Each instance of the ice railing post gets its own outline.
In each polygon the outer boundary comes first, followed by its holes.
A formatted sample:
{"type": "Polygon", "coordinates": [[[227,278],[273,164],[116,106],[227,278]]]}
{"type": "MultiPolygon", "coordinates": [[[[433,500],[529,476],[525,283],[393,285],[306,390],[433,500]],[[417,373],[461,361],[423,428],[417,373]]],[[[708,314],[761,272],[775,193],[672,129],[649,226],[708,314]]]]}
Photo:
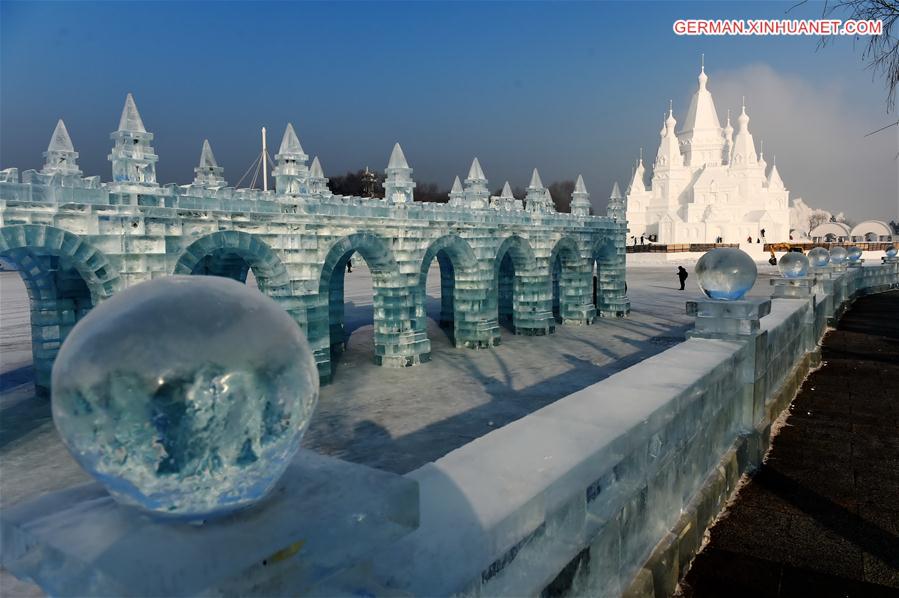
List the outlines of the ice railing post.
{"type": "Polygon", "coordinates": [[[742,425],[746,430],[753,429],[763,416],[766,393],[766,380],[768,344],[766,331],[760,329],[760,319],[770,313],[771,299],[744,299],[745,294],[751,289],[757,279],[757,267],[750,256],[737,248],[716,248],[703,255],[696,264],[695,270],[698,284],[706,298],[688,301],[686,305],[687,314],[696,317],[695,328],[687,332],[688,338],[696,338],[730,340],[745,343],[746,352],[740,366],[740,379],[743,385],[740,395],[742,411],[742,425]]]}

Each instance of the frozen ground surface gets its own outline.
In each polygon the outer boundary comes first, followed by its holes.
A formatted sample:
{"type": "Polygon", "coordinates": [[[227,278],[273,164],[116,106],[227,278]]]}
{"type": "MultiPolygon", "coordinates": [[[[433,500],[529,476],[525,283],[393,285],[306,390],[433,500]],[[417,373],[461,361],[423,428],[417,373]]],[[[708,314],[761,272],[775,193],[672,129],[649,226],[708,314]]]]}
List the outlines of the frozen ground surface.
{"type": "MultiPolygon", "coordinates": [[[[337,363],[333,383],[322,388],[319,405],[303,444],[307,448],[358,463],[399,473],[408,472],[474,439],[682,341],[693,320],[685,315],[685,300],[700,296],[693,275],[687,281],[687,291],[678,291],[675,265],[628,269],[628,284],[633,313],[625,319],[602,319],[587,327],[557,326],[555,334],[547,337],[516,336],[504,331],[500,347],[478,351],[452,348],[445,332],[430,320],[431,361],[415,368],[389,369],[375,366],[372,361],[372,309],[370,276],[361,260],[354,260],[356,267],[346,278],[346,325],[351,334],[347,350],[337,363]]],[[[9,506],[31,497],[88,480],[59,441],[50,416],[49,403],[34,396],[27,292],[17,272],[0,272],[0,506],[9,506]]],[[[0,577],[0,595],[30,595],[39,590],[15,581],[5,571],[0,577]]],[[[439,316],[439,271],[435,264],[429,275],[429,315],[439,316]]],[[[750,295],[769,296],[774,267],[759,265],[760,276],[750,295]]]]}

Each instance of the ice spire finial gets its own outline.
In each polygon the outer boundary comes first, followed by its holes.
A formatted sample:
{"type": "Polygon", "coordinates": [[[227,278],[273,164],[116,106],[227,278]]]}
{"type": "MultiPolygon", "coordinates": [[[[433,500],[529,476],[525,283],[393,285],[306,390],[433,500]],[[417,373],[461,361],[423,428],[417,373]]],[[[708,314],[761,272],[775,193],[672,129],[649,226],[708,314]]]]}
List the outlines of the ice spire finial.
{"type": "Polygon", "coordinates": [[[534,189],[543,188],[543,184],[539,174],[537,168],[534,168],[530,182],[529,187],[534,189]]]}
{"type": "Polygon", "coordinates": [[[324,178],[324,174],[318,156],[315,156],[311,164],[310,169],[310,176],[316,178],[324,178]]]}
{"type": "Polygon", "coordinates": [[[409,166],[399,143],[397,142],[394,146],[389,159],[388,168],[409,168],[409,166]]]}
{"type": "Polygon", "coordinates": [[[501,192],[501,196],[505,198],[509,198],[513,197],[513,193],[511,189],[510,185],[508,181],[505,181],[504,185],[501,192]]]}
{"type": "Polygon", "coordinates": [[[613,188],[610,197],[612,199],[622,199],[623,197],[621,193],[620,188],[616,180],[613,185],[613,188]]]}
{"type": "Polygon", "coordinates": [[[469,170],[468,179],[473,180],[485,180],[486,178],[477,157],[475,157],[469,170]]]}
{"type": "Polygon", "coordinates": [[[456,176],[450,192],[451,194],[458,193],[463,193],[463,188],[461,182],[458,176],[456,176]]]}
{"type": "Polygon", "coordinates": [[[580,193],[587,193],[587,191],[582,175],[579,174],[575,186],[575,192],[580,193]]]}
{"type": "Polygon", "coordinates": [[[305,154],[294,128],[291,123],[288,123],[283,136],[278,154],[305,154]]]}
{"type": "Polygon", "coordinates": [[[74,148],[66,127],[63,120],[59,119],[52,135],[50,143],[47,149],[47,152],[56,152],[60,151],[65,152],[73,152],[74,148]]]}
{"type": "Polygon", "coordinates": [[[202,147],[199,165],[200,168],[204,168],[217,167],[218,165],[216,161],[210,145],[208,139],[204,139],[202,147]]]}
{"type": "Polygon", "coordinates": [[[146,132],[145,128],[131,93],[127,93],[126,99],[120,119],[118,131],[136,132],[141,133],[146,132]]]}

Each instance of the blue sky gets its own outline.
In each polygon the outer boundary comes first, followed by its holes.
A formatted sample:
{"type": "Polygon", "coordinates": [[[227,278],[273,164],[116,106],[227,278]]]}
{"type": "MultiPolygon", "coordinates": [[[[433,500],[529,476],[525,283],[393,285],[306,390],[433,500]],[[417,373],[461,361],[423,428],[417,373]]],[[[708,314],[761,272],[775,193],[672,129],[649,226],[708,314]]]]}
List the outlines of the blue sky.
{"type": "MultiPolygon", "coordinates": [[[[33,3],[0,3],[0,167],[37,168],[57,118],[65,118],[85,172],[109,179],[108,152],[126,92],[133,92],[147,128],[156,134],[159,181],[189,183],[204,138],[208,138],[228,180],[235,183],[258,152],[258,129],[265,124],[276,147],[287,121],[294,123],[307,154],[319,155],[327,176],[366,166],[384,169],[393,142],[400,141],[418,179],[448,188],[455,174],[464,175],[474,155],[479,157],[492,187],[525,185],[535,165],[546,182],[583,175],[596,202],[602,205],[614,179],[626,184],[639,147],[654,157],[662,115],[670,97],[681,119],[695,86],[702,52],[721,118],[745,93],[755,139],[766,138],[766,155],[778,153],[778,166],[789,189],[809,203],[860,218],[897,216],[896,135],[890,132],[862,141],[864,134],[889,122],[882,83],[871,79],[849,37],[821,50],[813,37],[677,37],[671,28],[677,18],[782,18],[792,3],[539,3],[378,3],[33,3]]],[[[818,17],[823,5],[809,3],[785,16],[818,17]]]]}

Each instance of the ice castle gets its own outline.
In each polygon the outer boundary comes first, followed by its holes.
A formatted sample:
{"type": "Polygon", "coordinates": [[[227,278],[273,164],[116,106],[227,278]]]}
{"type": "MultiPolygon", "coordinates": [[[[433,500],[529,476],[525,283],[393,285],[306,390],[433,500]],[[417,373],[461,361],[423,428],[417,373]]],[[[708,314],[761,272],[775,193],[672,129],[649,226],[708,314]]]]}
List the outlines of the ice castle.
{"type": "Polygon", "coordinates": [[[52,136],[41,171],[0,170],[0,255],[16,263],[30,293],[34,360],[38,387],[47,390],[52,361],[71,328],[98,302],[143,280],[174,274],[212,274],[244,281],[252,269],[260,290],[278,302],[308,336],[323,382],[331,379],[331,360],[344,346],[344,271],[352,254],[361,254],[372,272],[374,299],[374,361],[382,366],[403,367],[429,360],[425,305],[427,272],[435,258],[441,268],[441,320],[450,325],[456,347],[484,348],[499,344],[501,322],[518,334],[537,335],[552,333],[556,325],[586,325],[597,316],[623,316],[630,310],[625,291],[625,242],[624,199],[615,187],[607,216],[590,215],[589,195],[581,177],[572,196],[571,213],[558,213],[535,168],[524,203],[513,196],[507,183],[499,196],[491,196],[485,171],[476,157],[463,184],[457,177],[448,204],[414,202],[414,174],[399,144],[394,146],[385,171],[384,199],[332,195],[318,157],[310,161],[293,126],[288,123],[273,164],[274,190],[229,188],[208,141],[204,141],[194,180],[187,185],[157,183],[152,133],[147,130],[130,93],[111,141],[112,181],[103,184],[97,176],[83,177],[67,130],[61,119],[52,136]]]}

